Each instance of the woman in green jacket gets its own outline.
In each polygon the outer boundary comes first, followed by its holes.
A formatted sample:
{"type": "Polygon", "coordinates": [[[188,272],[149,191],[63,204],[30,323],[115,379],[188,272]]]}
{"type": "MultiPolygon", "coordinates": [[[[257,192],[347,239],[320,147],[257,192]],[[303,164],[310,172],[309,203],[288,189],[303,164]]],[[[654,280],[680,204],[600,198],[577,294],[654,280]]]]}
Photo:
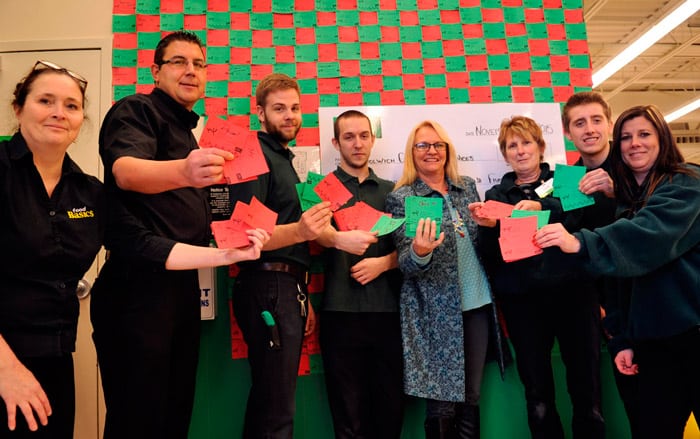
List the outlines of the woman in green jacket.
{"type": "Polygon", "coordinates": [[[653,105],[632,107],[621,114],[615,124],[611,159],[619,219],[609,226],[570,234],[559,224],[545,226],[536,235],[536,242],[542,247],[559,246],[563,252],[575,254],[585,269],[595,274],[628,278],[630,302],[617,311],[622,318],[624,332],[615,338],[608,347],[616,352],[615,363],[620,373],[639,376],[639,429],[642,438],[682,438],[685,425],[691,412],[700,413],[700,220],[700,167],[685,163],[672,134],[660,111],[653,105]]]}

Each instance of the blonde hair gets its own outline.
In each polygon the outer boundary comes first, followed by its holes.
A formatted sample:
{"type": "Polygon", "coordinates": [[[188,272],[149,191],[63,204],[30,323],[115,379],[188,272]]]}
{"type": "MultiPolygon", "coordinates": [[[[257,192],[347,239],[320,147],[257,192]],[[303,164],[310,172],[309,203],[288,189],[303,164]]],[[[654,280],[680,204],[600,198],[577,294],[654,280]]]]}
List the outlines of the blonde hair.
{"type": "Polygon", "coordinates": [[[445,174],[451,182],[457,183],[460,178],[457,165],[456,152],[454,145],[446,131],[437,121],[426,120],[417,124],[410,132],[406,143],[405,150],[403,172],[401,176],[395,185],[395,189],[405,186],[413,184],[418,177],[413,156],[413,152],[417,131],[422,128],[426,127],[434,129],[442,141],[448,144],[446,151],[447,155],[444,167],[445,174]]]}

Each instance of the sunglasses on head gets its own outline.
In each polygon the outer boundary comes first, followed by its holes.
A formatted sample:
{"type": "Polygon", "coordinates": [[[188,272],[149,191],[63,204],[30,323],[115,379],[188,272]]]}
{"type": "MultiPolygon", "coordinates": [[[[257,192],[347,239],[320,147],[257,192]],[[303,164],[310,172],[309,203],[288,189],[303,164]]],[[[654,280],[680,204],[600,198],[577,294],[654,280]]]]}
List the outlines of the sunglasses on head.
{"type": "Polygon", "coordinates": [[[77,81],[82,91],[85,92],[88,82],[83,76],[79,74],[49,61],[42,60],[38,60],[32,69],[32,71],[39,70],[48,69],[67,74],[72,78],[77,81]]]}

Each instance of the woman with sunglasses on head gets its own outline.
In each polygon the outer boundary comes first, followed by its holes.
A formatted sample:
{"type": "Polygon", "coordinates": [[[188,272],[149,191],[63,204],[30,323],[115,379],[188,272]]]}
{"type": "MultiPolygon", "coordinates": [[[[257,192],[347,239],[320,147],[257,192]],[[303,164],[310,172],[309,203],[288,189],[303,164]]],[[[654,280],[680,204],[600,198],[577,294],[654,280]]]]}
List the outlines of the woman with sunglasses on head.
{"type": "MultiPolygon", "coordinates": [[[[469,206],[479,227],[480,244],[485,264],[515,352],[516,366],[524,388],[529,428],[533,439],[563,439],[565,435],[555,402],[554,376],[552,366],[552,351],[556,339],[566,371],[566,382],[573,409],[572,428],[574,438],[605,438],[605,426],[601,411],[599,306],[594,285],[586,279],[571,279],[551,267],[549,253],[505,263],[499,247],[500,221],[481,215],[481,202],[469,206]]],[[[513,205],[514,209],[532,211],[550,211],[550,222],[562,221],[563,211],[560,200],[541,190],[542,185],[555,176],[543,158],[546,145],[541,128],[534,119],[523,116],[514,116],[501,122],[498,140],[500,152],[512,170],[504,175],[499,183],[485,192],[485,198],[513,205]]]]}
{"type": "Polygon", "coordinates": [[[0,413],[7,413],[7,421],[0,424],[0,437],[72,438],[75,404],[72,354],[74,350],[79,307],[76,291],[77,282],[89,268],[101,246],[104,227],[102,217],[104,198],[101,184],[96,178],[84,174],[68,155],[67,150],[79,134],[84,118],[86,80],[77,74],[46,61],[38,61],[28,75],[16,85],[12,104],[19,128],[11,139],[0,143],[0,249],[0,322],[0,413]]]}
{"type": "Polygon", "coordinates": [[[458,175],[456,151],[444,129],[435,121],[423,121],[412,129],[407,140],[403,174],[386,200],[386,210],[396,217],[406,217],[406,198],[416,196],[442,200],[441,229],[438,235],[436,222],[428,218],[418,220],[414,238],[406,237],[406,224],[394,233],[400,268],[404,276],[400,299],[400,308],[404,357],[404,389],[407,394],[426,399],[425,433],[427,439],[448,438],[480,438],[480,415],[479,410],[480,390],[493,312],[490,287],[483,268],[476,252],[476,225],[469,215],[468,205],[479,200],[474,179],[458,175]]]}
{"type": "Polygon", "coordinates": [[[700,166],[685,163],[667,123],[659,109],[653,105],[631,107],[619,116],[613,128],[613,141],[610,158],[616,198],[618,203],[618,220],[608,226],[569,234],[560,224],[552,224],[542,228],[535,237],[540,247],[559,247],[563,252],[575,254],[574,260],[590,273],[621,278],[620,284],[628,288],[629,302],[609,311],[622,325],[623,332],[612,339],[608,346],[615,355],[615,365],[621,374],[638,376],[638,421],[636,426],[641,438],[681,439],[691,410],[698,418],[700,411],[700,277],[700,166]]]}
{"type": "MultiPolygon", "coordinates": [[[[73,360],[79,309],[76,289],[78,282],[91,265],[102,244],[107,224],[106,208],[122,211],[113,201],[107,205],[102,183],[94,177],[84,174],[66,152],[78,135],[84,120],[86,80],[76,73],[47,61],[38,61],[30,73],[16,85],[12,104],[19,128],[10,140],[0,142],[0,249],[0,340],[0,415],[7,413],[7,422],[0,422],[0,437],[73,439],[75,403],[73,360]]],[[[167,269],[176,270],[231,264],[241,260],[257,258],[269,235],[261,230],[249,230],[250,246],[240,249],[217,249],[176,243],[172,248],[165,264],[167,269]]],[[[129,241],[143,239],[147,234],[141,224],[132,223],[112,231],[129,241]]]]}

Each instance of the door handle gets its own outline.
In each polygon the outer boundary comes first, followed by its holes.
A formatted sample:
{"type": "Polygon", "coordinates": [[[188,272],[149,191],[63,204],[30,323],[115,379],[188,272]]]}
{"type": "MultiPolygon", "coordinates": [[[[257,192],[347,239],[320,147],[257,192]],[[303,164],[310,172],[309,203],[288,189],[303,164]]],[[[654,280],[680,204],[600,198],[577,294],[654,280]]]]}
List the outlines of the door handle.
{"type": "Polygon", "coordinates": [[[80,299],[84,299],[90,295],[90,293],[92,286],[88,281],[84,279],[80,279],[77,284],[76,290],[76,294],[79,300],[80,299]]]}

